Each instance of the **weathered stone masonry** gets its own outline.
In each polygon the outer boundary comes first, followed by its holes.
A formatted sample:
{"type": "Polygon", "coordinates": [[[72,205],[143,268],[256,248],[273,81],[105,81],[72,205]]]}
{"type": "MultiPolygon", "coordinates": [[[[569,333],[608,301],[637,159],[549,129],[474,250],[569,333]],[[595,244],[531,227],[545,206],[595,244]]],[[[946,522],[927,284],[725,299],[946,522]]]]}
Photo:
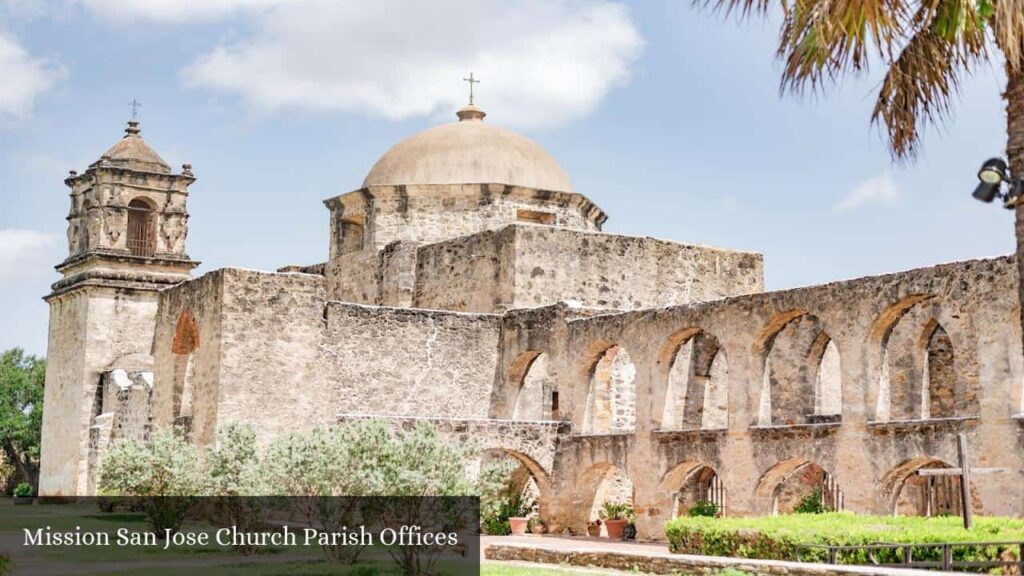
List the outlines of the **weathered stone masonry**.
{"type": "Polygon", "coordinates": [[[144,436],[151,426],[183,426],[193,442],[209,447],[221,426],[236,420],[255,424],[262,445],[282,433],[367,417],[388,418],[398,427],[424,421],[448,435],[514,457],[537,482],[540,512],[552,529],[583,533],[604,500],[628,500],[636,507],[639,538],[661,538],[663,523],[701,500],[713,501],[728,515],[785,513],[816,489],[828,505],[866,513],[954,514],[961,506],[953,480],[920,478],[916,470],[953,463],[956,432],[967,432],[976,466],[1006,467],[1008,473],[976,477],[971,501],[984,514],[1020,515],[1024,510],[1024,384],[1015,266],[1011,258],[974,261],[764,294],[761,255],[599,232],[607,216],[572,186],[557,164],[534,142],[482,122],[483,112],[470,106],[459,112],[460,121],[413,136],[384,155],[358,190],[332,198],[330,260],[273,273],[227,268],[188,280],[193,263],[184,252],[186,187],[195,179],[187,165],[177,176],[132,132],[83,175],[71,177],[70,257],[57,268],[65,275],[48,298],[51,308],[41,491],[45,494],[90,493],[106,447],[118,438],[144,436]]]}

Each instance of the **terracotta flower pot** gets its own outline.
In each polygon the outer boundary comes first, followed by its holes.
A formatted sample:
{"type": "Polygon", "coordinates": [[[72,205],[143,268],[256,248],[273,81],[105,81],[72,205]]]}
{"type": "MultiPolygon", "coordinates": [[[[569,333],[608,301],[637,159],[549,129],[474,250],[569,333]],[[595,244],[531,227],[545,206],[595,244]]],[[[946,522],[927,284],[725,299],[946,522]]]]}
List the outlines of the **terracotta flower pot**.
{"type": "Polygon", "coordinates": [[[533,534],[543,534],[547,532],[547,528],[544,524],[540,522],[536,522],[531,528],[530,526],[530,532],[533,534]]]}
{"type": "Polygon", "coordinates": [[[608,519],[604,521],[607,532],[607,537],[612,540],[624,540],[624,529],[628,521],[624,519],[608,519]]]}
{"type": "Polygon", "coordinates": [[[528,519],[525,517],[511,517],[508,519],[512,535],[525,535],[527,530],[528,519]]]}
{"type": "Polygon", "coordinates": [[[601,529],[601,523],[589,523],[587,526],[587,532],[590,537],[600,537],[601,529]]]}

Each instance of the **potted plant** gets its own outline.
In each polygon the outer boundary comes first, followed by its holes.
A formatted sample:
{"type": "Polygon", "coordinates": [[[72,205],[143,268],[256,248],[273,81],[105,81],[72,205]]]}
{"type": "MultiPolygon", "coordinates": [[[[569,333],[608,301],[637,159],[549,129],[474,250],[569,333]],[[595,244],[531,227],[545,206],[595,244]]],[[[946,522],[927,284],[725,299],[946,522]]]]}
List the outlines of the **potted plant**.
{"type": "Polygon", "coordinates": [[[587,526],[587,532],[590,537],[600,537],[601,529],[601,520],[599,519],[592,522],[589,522],[587,526]]]}
{"type": "Polygon", "coordinates": [[[624,530],[626,525],[632,520],[634,515],[632,506],[627,503],[605,502],[599,515],[604,522],[606,529],[608,538],[614,540],[620,540],[624,539],[624,530]]]}
{"type": "Polygon", "coordinates": [[[538,516],[534,516],[529,519],[527,527],[530,533],[535,534],[543,534],[547,532],[547,528],[546,523],[543,519],[538,516]]]}
{"type": "Polygon", "coordinates": [[[21,482],[14,488],[14,505],[29,505],[34,501],[32,488],[30,484],[26,482],[21,482]]]}
{"type": "Polygon", "coordinates": [[[509,524],[512,535],[525,535],[527,530],[528,522],[528,516],[532,508],[532,503],[525,501],[520,494],[513,494],[509,500],[508,504],[510,513],[508,519],[509,524]]]}

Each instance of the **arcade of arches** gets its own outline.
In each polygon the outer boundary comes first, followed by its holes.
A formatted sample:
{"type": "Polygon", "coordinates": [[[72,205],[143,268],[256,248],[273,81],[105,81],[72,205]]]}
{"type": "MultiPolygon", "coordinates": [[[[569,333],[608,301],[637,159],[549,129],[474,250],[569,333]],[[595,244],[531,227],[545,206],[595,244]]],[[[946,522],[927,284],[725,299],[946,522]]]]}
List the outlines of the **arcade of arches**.
{"type": "MultiPolygon", "coordinates": [[[[956,478],[917,476],[920,468],[947,467],[956,460],[955,433],[966,432],[974,450],[975,465],[1021,470],[1022,450],[1004,450],[1004,446],[1023,446],[1021,366],[1012,270],[1002,261],[984,261],[793,291],[755,295],[700,306],[582,317],[565,306],[536,309],[537,322],[520,322],[514,338],[529,343],[535,358],[530,369],[510,376],[506,417],[514,419],[550,415],[552,391],[561,396],[560,417],[571,429],[554,444],[550,492],[541,497],[540,509],[553,529],[584,533],[604,501],[631,502],[636,509],[638,534],[641,539],[663,538],[662,525],[702,501],[714,502],[725,516],[788,514],[807,496],[818,493],[825,507],[872,514],[935,515],[957,513],[961,508],[956,478]]],[[[1024,510],[1024,488],[987,476],[975,478],[972,497],[977,513],[1015,515],[1024,510]]]]}

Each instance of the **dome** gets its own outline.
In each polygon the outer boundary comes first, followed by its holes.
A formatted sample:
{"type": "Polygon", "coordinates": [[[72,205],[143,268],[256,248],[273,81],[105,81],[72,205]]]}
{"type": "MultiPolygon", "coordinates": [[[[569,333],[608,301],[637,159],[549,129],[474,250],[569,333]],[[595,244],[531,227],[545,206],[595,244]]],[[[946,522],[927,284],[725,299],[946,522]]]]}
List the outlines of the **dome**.
{"type": "Polygon", "coordinates": [[[473,106],[468,106],[458,111],[459,121],[431,128],[416,134],[396,144],[377,161],[363,182],[363,187],[384,185],[475,184],[494,183],[553,191],[572,192],[572,185],[567,175],[553,158],[538,144],[520,134],[482,122],[485,112],[473,106]]]}
{"type": "Polygon", "coordinates": [[[114,166],[135,170],[170,174],[170,167],[153,149],[148,146],[139,134],[140,130],[137,121],[132,120],[128,124],[124,137],[101,156],[101,160],[93,164],[99,164],[106,160],[114,166]]]}

